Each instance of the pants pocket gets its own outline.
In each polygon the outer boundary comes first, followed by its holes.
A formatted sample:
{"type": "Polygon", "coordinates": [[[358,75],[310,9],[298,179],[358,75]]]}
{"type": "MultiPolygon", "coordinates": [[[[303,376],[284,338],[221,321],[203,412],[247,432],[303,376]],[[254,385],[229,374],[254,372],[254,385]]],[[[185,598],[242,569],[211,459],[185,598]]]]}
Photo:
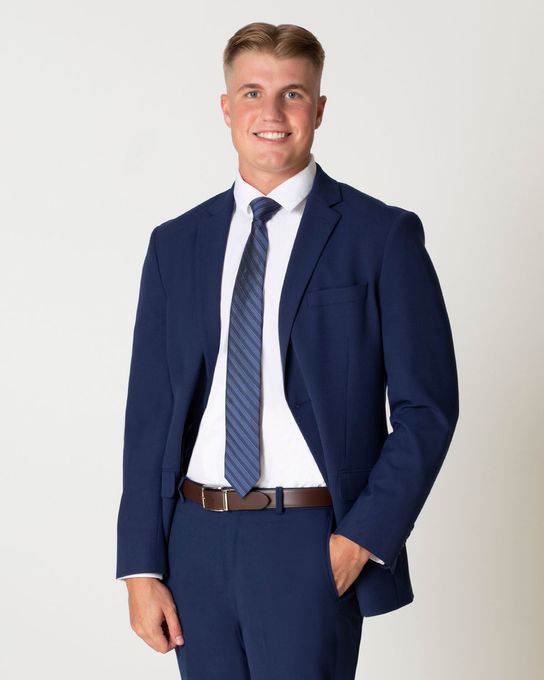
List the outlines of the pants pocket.
{"type": "Polygon", "coordinates": [[[335,582],[332,568],[330,552],[330,539],[332,528],[334,514],[332,508],[330,508],[329,518],[326,523],[324,550],[324,558],[326,579],[329,590],[334,599],[339,600],[339,594],[335,582]]]}
{"type": "Polygon", "coordinates": [[[346,591],[340,596],[335,582],[330,553],[330,537],[333,531],[334,512],[331,506],[329,518],[326,524],[324,551],[324,558],[326,577],[328,588],[335,601],[342,601],[349,598],[355,591],[354,583],[350,584],[346,591]]]}

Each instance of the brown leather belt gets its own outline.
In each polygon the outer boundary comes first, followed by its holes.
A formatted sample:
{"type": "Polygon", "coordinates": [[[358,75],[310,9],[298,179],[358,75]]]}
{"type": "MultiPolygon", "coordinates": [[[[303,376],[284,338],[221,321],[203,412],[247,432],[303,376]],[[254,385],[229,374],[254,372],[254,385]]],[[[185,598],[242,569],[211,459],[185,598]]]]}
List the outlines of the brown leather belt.
{"type": "MultiPolygon", "coordinates": [[[[205,509],[214,511],[247,510],[270,508],[276,508],[276,488],[257,488],[248,492],[245,497],[241,497],[233,488],[198,483],[186,477],[180,487],[184,497],[199,504],[205,509]]],[[[327,487],[313,486],[315,487],[305,487],[283,488],[283,507],[311,507],[332,505],[332,498],[327,487]]]]}

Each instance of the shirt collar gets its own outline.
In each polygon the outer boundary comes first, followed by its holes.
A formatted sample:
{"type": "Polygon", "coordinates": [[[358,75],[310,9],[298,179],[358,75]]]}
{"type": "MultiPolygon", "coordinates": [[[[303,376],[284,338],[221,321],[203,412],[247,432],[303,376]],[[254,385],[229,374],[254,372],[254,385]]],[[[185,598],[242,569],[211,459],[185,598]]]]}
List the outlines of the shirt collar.
{"type": "MultiPolygon", "coordinates": [[[[309,193],[313,184],[316,171],[316,164],[313,154],[310,154],[310,160],[306,167],[280,184],[271,191],[266,196],[275,200],[286,210],[291,211],[299,205],[301,201],[305,199],[309,193]]],[[[248,215],[252,214],[250,203],[254,198],[266,195],[245,181],[241,176],[238,168],[236,175],[234,186],[234,197],[237,208],[248,215]]]]}

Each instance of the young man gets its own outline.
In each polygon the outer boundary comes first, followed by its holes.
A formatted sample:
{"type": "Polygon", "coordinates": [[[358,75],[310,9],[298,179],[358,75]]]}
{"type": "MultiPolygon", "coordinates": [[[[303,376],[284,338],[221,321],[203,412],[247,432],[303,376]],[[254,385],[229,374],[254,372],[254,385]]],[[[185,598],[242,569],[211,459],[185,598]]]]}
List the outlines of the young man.
{"type": "Polygon", "coordinates": [[[315,129],[321,125],[326,99],[319,91],[325,53],[315,36],[299,26],[256,23],[241,28],[230,40],[223,55],[227,91],[220,104],[240,161],[232,187],[153,230],[143,269],[135,328],[126,415],[122,500],[119,508],[117,577],[127,581],[132,629],[158,652],[176,651],[181,676],[194,680],[351,679],[355,676],[363,618],[399,609],[413,600],[405,544],[450,446],[458,415],[458,385],[452,336],[439,282],[425,246],[422,223],[415,213],[389,205],[327,175],[311,154],[315,129]],[[387,385],[393,433],[387,434],[385,406],[387,385]]]}

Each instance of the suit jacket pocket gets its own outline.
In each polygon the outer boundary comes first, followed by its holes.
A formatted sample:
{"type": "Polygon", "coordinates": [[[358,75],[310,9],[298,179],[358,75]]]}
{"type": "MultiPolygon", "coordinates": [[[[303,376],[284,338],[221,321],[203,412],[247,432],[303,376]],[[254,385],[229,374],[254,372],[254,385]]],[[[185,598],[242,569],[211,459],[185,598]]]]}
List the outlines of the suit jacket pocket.
{"type": "Polygon", "coordinates": [[[366,296],[368,286],[367,282],[362,282],[354,285],[338,287],[317,289],[313,290],[308,290],[306,294],[307,305],[310,307],[351,302],[362,301],[366,296]]]}

